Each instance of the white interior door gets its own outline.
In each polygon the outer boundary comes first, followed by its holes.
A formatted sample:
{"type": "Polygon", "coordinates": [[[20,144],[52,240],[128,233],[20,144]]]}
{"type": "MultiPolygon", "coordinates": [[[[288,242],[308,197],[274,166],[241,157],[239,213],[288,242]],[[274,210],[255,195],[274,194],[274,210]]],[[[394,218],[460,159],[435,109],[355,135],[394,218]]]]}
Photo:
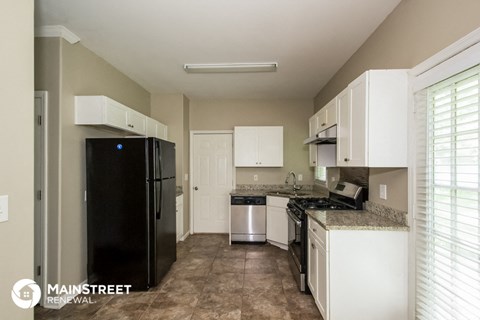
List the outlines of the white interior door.
{"type": "Polygon", "coordinates": [[[222,133],[214,134],[193,134],[193,141],[193,203],[192,207],[193,211],[193,233],[228,233],[229,229],[228,225],[229,221],[228,217],[230,193],[233,186],[232,140],[232,133],[222,133]]]}

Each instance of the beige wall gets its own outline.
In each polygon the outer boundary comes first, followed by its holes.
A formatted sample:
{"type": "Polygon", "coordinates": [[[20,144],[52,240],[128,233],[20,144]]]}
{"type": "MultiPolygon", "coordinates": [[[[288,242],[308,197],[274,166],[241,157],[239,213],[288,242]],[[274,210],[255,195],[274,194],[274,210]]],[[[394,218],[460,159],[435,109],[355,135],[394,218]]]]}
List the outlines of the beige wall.
{"type": "Polygon", "coordinates": [[[9,195],[9,221],[0,223],[0,318],[5,319],[33,319],[33,309],[22,310],[14,304],[10,296],[13,285],[16,281],[26,278],[33,279],[33,185],[34,165],[33,160],[34,154],[33,125],[34,121],[33,104],[33,79],[34,75],[33,52],[33,1],[21,0],[5,0],[0,3],[0,37],[2,41],[2,46],[0,52],[0,91],[2,98],[0,109],[0,144],[1,148],[0,167],[0,195],[9,195]]]}
{"type": "Polygon", "coordinates": [[[120,134],[91,127],[74,125],[74,95],[106,95],[147,115],[150,115],[150,94],[137,84],[79,43],[74,45],[60,39],[40,38],[36,40],[36,89],[49,91],[50,104],[49,129],[58,126],[58,130],[49,130],[49,136],[53,141],[58,140],[58,147],[49,149],[49,156],[58,158],[58,163],[56,175],[58,191],[52,205],[58,205],[58,210],[49,210],[49,221],[58,221],[57,233],[49,234],[49,248],[58,261],[58,271],[55,276],[49,269],[50,279],[59,284],[79,284],[86,279],[86,217],[84,197],[85,183],[85,138],[119,136],[120,134]]]}
{"type": "MultiPolygon", "coordinates": [[[[404,0],[399,5],[350,59],[334,76],[315,98],[315,110],[318,110],[345,88],[349,83],[366,70],[375,69],[411,68],[480,26],[480,1],[474,0],[453,1],[449,0],[404,0]]],[[[369,185],[370,189],[369,198],[374,201],[402,210],[407,210],[407,169],[371,169],[369,185]],[[380,200],[378,196],[379,184],[387,184],[388,190],[388,200],[380,200]]]]}
{"type": "Polygon", "coordinates": [[[176,186],[182,186],[184,194],[184,211],[183,226],[184,234],[189,228],[189,182],[184,179],[185,174],[189,174],[189,99],[181,94],[173,94],[165,95],[153,94],[151,100],[151,117],[167,125],[168,127],[168,140],[176,143],[176,186]]]}
{"type": "Polygon", "coordinates": [[[308,164],[308,146],[303,146],[303,140],[308,136],[308,120],[313,112],[313,100],[245,100],[192,100],[190,104],[190,130],[233,130],[233,126],[284,126],[284,168],[236,168],[236,184],[283,184],[287,173],[292,170],[299,174],[303,174],[304,180],[298,184],[313,184],[313,171],[308,164]],[[253,174],[258,174],[258,182],[253,181],[253,174]]]}

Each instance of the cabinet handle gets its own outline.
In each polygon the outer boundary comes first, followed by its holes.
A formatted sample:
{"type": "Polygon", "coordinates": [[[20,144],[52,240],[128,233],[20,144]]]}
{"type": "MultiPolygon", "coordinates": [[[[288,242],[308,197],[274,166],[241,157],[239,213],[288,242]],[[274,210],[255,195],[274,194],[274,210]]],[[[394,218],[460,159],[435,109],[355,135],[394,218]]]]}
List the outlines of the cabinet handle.
{"type": "Polygon", "coordinates": [[[315,243],[311,243],[311,245],[312,249],[316,249],[315,245],[313,244],[315,243]]]}
{"type": "Polygon", "coordinates": [[[345,163],[346,162],[350,161],[350,159],[346,158],[344,158],[345,163]]]}
{"type": "Polygon", "coordinates": [[[318,230],[315,228],[311,229],[315,232],[318,230]]]}
{"type": "Polygon", "coordinates": [[[322,123],[321,125],[322,127],[326,125],[326,123],[322,123]]]}

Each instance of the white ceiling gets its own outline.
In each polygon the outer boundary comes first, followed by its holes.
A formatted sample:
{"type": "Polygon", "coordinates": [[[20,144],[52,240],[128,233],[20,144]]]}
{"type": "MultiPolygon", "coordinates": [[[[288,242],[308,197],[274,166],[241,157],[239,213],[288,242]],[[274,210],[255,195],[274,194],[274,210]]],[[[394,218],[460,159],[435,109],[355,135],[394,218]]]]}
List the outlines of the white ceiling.
{"type": "Polygon", "coordinates": [[[313,98],[326,83],[361,45],[396,6],[401,0],[138,0],[36,0],[35,26],[63,25],[80,37],[82,44],[106,60],[152,93],[183,93],[192,98],[313,98]],[[276,61],[279,65],[278,72],[269,73],[227,74],[186,74],[183,69],[183,63],[271,62],[276,61]]]}

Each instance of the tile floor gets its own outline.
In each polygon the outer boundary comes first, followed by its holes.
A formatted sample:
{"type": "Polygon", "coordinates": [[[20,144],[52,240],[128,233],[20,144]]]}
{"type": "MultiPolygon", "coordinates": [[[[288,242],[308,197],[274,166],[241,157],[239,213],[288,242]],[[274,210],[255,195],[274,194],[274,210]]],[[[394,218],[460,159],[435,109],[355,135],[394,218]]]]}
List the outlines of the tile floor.
{"type": "Polygon", "coordinates": [[[50,310],[36,307],[35,312],[35,320],[52,319],[73,319],[77,320],[90,319],[102,320],[137,319],[142,320],[165,319],[183,319],[187,320],[210,319],[295,319],[303,320],[322,319],[311,295],[306,295],[299,292],[289,269],[287,258],[287,252],[269,244],[264,245],[240,244],[228,245],[228,235],[209,235],[202,234],[191,236],[177,245],[177,260],[168,274],[158,286],[146,292],[136,292],[123,296],[90,296],[94,304],[70,304],[59,310],[50,310]]]}

